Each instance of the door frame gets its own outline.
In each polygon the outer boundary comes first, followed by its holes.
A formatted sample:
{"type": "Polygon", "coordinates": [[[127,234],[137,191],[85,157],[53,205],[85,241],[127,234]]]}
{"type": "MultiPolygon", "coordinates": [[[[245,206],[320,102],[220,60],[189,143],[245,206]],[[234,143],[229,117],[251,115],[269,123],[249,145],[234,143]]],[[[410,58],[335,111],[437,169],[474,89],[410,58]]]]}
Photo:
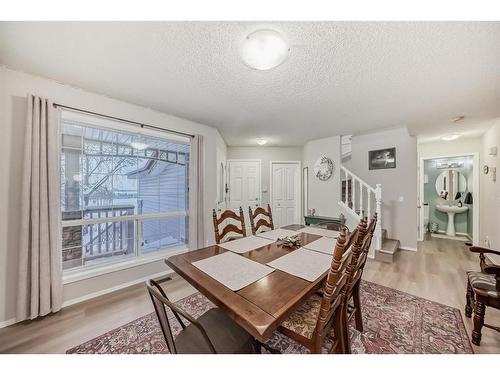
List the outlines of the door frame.
{"type": "Polygon", "coordinates": [[[293,224],[302,224],[302,188],[301,184],[302,176],[302,161],[288,161],[270,160],[269,183],[270,188],[269,195],[270,206],[273,211],[273,164],[294,164],[298,166],[298,171],[296,179],[297,190],[296,201],[297,202],[296,207],[296,214],[297,222],[293,224]]]}
{"type": "MultiPolygon", "coordinates": [[[[229,194],[226,194],[226,208],[233,209],[230,206],[231,197],[230,174],[230,162],[258,162],[259,164],[259,204],[262,204],[262,159],[232,159],[226,159],[226,184],[229,188],[229,194]]],[[[245,213],[249,208],[242,208],[245,213]]]]}
{"type": "Polygon", "coordinates": [[[466,152],[458,154],[442,155],[419,157],[418,180],[418,193],[417,206],[419,211],[418,215],[419,235],[418,241],[424,241],[424,210],[423,206],[424,200],[424,161],[428,160],[446,158],[450,158],[472,156],[473,160],[473,190],[472,194],[473,198],[473,222],[472,241],[475,246],[479,245],[480,235],[480,165],[479,152],[466,152]]]}

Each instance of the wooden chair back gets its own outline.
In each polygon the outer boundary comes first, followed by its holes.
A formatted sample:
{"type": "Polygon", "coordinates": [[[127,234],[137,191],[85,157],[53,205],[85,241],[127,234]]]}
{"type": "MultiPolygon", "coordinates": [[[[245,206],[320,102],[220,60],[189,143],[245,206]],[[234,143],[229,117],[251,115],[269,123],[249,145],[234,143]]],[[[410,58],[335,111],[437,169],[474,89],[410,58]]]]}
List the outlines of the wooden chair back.
{"type": "MultiPolygon", "coordinates": [[[[345,324],[345,315],[343,311],[344,290],[347,279],[346,269],[352,255],[349,249],[345,249],[346,241],[346,230],[344,227],[338,236],[331,265],[327,277],[323,293],[320,310],[316,327],[316,334],[323,339],[331,330],[333,324],[345,324]]],[[[337,337],[335,345],[339,344],[341,351],[343,345],[342,338],[337,337]]],[[[334,351],[339,348],[332,347],[330,351],[334,351]]],[[[342,329],[335,329],[336,332],[342,332],[342,329]]]]}
{"type": "Polygon", "coordinates": [[[174,316],[182,328],[185,330],[186,326],[180,317],[181,316],[191,323],[193,325],[200,331],[201,335],[206,342],[212,353],[216,353],[215,349],[202,325],[193,317],[181,309],[170,301],[159,284],[153,280],[148,280],[146,284],[163,334],[166,341],[168,350],[173,354],[178,354],[173,333],[167,313],[167,308],[171,310],[174,316]]]}
{"type": "Polygon", "coordinates": [[[348,297],[349,296],[354,285],[358,282],[362,275],[372,240],[377,221],[377,214],[375,213],[372,217],[370,224],[366,228],[366,218],[361,221],[358,227],[363,234],[356,239],[356,242],[353,247],[353,255],[347,270],[348,277],[346,287],[348,297]]]}
{"type": "Polygon", "coordinates": [[[261,227],[266,227],[273,231],[274,227],[271,208],[269,204],[267,206],[267,211],[262,207],[257,207],[253,212],[251,206],[249,206],[249,215],[252,233],[254,235],[256,235],[261,227]],[[260,219],[256,221],[258,214],[267,218],[267,220],[261,217],[260,219]]]}
{"type": "Polygon", "coordinates": [[[232,210],[224,210],[218,219],[215,209],[213,209],[213,221],[215,236],[215,240],[217,244],[233,240],[240,237],[231,237],[225,238],[230,233],[236,233],[237,235],[241,235],[241,237],[246,237],[246,233],[244,217],[243,211],[241,207],[239,209],[239,216],[232,210]],[[226,223],[224,222],[229,219],[232,219],[239,223],[240,227],[231,223],[226,223]],[[219,231],[221,224],[225,224],[225,226],[219,231]]]}

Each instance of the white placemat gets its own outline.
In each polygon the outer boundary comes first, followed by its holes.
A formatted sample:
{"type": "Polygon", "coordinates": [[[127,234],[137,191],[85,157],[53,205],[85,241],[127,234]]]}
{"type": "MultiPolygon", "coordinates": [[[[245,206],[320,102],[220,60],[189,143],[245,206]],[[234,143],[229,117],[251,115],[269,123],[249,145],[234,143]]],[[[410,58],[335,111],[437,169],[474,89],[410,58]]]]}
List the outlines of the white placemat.
{"type": "Polygon", "coordinates": [[[276,229],[269,231],[258,233],[257,236],[269,239],[276,241],[279,237],[280,238],[288,236],[293,236],[298,234],[298,232],[290,230],[279,228],[280,229],[276,229]]]}
{"type": "Polygon", "coordinates": [[[310,250],[304,248],[300,248],[267,264],[272,267],[306,280],[311,282],[315,280],[330,268],[333,256],[310,250]]]}
{"type": "Polygon", "coordinates": [[[305,248],[309,250],[312,250],[331,255],[333,256],[334,251],[336,244],[336,238],[325,237],[321,237],[321,238],[303,246],[305,248]]]}
{"type": "Polygon", "coordinates": [[[226,242],[218,245],[218,246],[236,253],[240,254],[271,244],[276,241],[265,238],[254,236],[250,236],[244,238],[226,242]]]}
{"type": "Polygon", "coordinates": [[[337,238],[339,234],[339,232],[338,231],[330,230],[322,228],[307,226],[298,230],[301,232],[322,236],[324,237],[337,238]]]}
{"type": "Polygon", "coordinates": [[[274,269],[262,264],[256,262],[244,257],[228,251],[222,254],[217,255],[197,261],[191,264],[230,289],[234,291],[241,289],[273,272],[274,269]]]}

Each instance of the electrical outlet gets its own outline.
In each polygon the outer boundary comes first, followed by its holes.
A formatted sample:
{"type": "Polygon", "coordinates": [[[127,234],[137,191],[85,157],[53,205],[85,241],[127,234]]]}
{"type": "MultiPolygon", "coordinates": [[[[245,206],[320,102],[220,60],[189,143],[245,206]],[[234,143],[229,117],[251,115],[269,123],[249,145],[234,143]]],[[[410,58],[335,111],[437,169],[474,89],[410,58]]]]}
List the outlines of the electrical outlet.
{"type": "Polygon", "coordinates": [[[490,246],[490,241],[488,236],[485,236],[484,243],[485,247],[489,248],[490,246]]]}

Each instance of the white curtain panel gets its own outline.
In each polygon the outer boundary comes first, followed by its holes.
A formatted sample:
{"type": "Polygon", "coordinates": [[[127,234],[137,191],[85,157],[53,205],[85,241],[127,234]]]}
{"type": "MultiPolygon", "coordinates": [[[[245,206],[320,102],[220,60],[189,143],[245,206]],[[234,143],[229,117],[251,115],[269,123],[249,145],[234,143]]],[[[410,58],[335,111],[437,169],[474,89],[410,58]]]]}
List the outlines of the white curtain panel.
{"type": "Polygon", "coordinates": [[[204,164],[204,155],[203,136],[199,135],[195,135],[191,141],[189,175],[190,173],[190,193],[189,200],[190,204],[189,223],[189,245],[191,249],[194,249],[204,247],[204,202],[203,198],[204,188],[204,172],[203,168],[204,164]]]}
{"type": "Polygon", "coordinates": [[[57,111],[49,100],[30,95],[27,99],[27,112],[25,154],[24,158],[21,215],[21,233],[19,253],[19,268],[17,302],[17,320],[33,319],[60,310],[62,303],[62,278],[60,182],[60,135],[57,111]]]}

